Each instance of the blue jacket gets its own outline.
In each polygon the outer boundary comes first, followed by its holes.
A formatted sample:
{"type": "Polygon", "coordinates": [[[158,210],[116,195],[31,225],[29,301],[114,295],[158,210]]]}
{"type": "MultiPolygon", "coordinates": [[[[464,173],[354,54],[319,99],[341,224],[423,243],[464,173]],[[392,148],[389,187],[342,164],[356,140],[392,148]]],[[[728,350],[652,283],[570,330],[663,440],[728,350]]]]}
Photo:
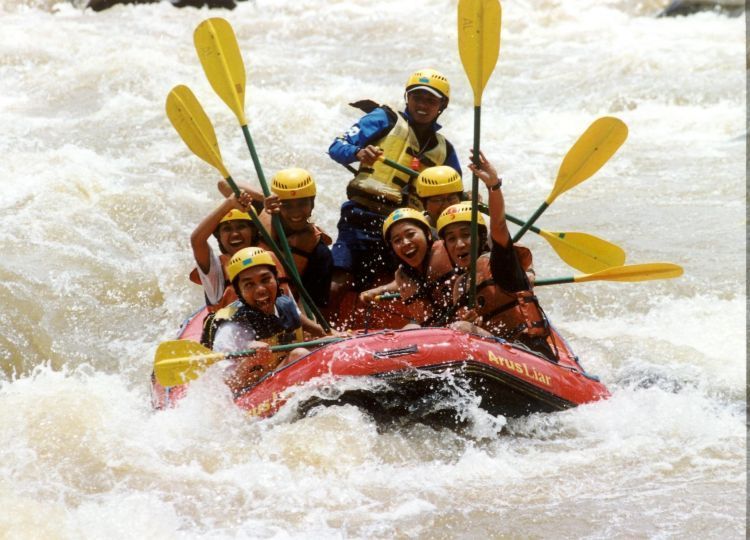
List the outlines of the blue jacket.
{"type": "MultiPolygon", "coordinates": [[[[360,149],[386,135],[394,126],[395,122],[382,107],[377,107],[371,112],[365,115],[344,134],[336,138],[329,148],[328,153],[333,160],[344,165],[357,161],[355,155],[360,149]]],[[[446,141],[448,149],[447,157],[444,164],[450,166],[462,174],[460,164],[454,148],[450,142],[446,141]]],[[[409,113],[405,109],[402,113],[410,124],[412,123],[409,113]]],[[[434,122],[433,126],[435,133],[442,128],[438,123],[434,122]]]]}

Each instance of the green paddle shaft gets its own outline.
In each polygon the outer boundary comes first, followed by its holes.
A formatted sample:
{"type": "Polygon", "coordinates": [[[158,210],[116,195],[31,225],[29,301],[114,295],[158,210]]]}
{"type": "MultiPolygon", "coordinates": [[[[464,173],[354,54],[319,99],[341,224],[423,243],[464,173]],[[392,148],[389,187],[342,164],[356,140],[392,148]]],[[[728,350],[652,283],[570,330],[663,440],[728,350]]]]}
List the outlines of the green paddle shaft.
{"type": "MultiPolygon", "coordinates": [[[[301,278],[298,272],[281,222],[278,214],[272,214],[272,224],[281,245],[285,257],[290,263],[291,272],[295,278],[295,282],[299,282],[301,288],[301,278]]],[[[255,169],[259,179],[264,196],[268,198],[271,194],[269,189],[254,145],[247,124],[241,126],[255,169]]],[[[303,306],[308,317],[313,317],[313,308],[317,318],[323,323],[324,319],[320,313],[309,299],[309,295],[305,294],[303,297],[303,306]]],[[[327,321],[324,326],[327,326],[327,321]]]]}
{"type": "MultiPolygon", "coordinates": [[[[469,289],[468,306],[471,310],[476,304],[476,291],[477,287],[476,272],[477,260],[479,251],[478,240],[478,178],[476,174],[472,174],[472,194],[471,203],[472,207],[471,216],[471,255],[469,271],[469,289]]],[[[481,109],[481,105],[474,106],[474,127],[473,150],[473,160],[475,165],[479,166],[479,152],[481,109]]]]}
{"type": "MultiPolygon", "coordinates": [[[[340,341],[346,338],[328,337],[330,338],[322,338],[315,340],[270,346],[269,349],[274,352],[292,350],[299,347],[308,347],[332,343],[340,341]]],[[[250,349],[245,351],[238,351],[226,354],[225,358],[229,359],[247,356],[251,356],[259,351],[256,349],[250,349]]]]}
{"type": "Polygon", "coordinates": [[[524,235],[526,231],[530,229],[534,223],[549,206],[545,201],[540,206],[532,216],[522,226],[513,238],[513,242],[515,243],[524,235]]]}
{"type": "Polygon", "coordinates": [[[559,284],[574,283],[576,279],[572,276],[564,277],[543,279],[539,279],[535,280],[534,286],[541,286],[559,284]]]}

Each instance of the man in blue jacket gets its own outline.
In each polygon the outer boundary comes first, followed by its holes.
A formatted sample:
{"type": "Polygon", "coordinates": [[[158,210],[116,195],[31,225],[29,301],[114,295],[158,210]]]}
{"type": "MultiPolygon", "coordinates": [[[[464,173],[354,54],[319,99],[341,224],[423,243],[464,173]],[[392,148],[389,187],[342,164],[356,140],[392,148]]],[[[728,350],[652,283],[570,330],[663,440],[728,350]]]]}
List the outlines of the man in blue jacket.
{"type": "Polygon", "coordinates": [[[406,109],[398,113],[386,105],[378,105],[369,100],[351,104],[368,112],[344,134],[336,138],[329,148],[330,157],[353,171],[356,175],[347,186],[347,201],[342,205],[338,229],[338,238],[332,249],[334,268],[331,290],[333,304],[347,290],[353,288],[359,291],[371,288],[384,280],[392,280],[396,265],[382,238],[382,226],[387,215],[397,208],[407,206],[423,210],[409,176],[383,163],[379,158],[386,158],[418,172],[428,167],[439,165],[449,165],[461,173],[460,165],[452,144],[440,134],[437,119],[449,103],[450,88],[447,79],[440,73],[431,69],[423,69],[412,74],[408,79],[405,90],[406,109]],[[348,164],[359,161],[359,168],[355,169],[348,164]]]}

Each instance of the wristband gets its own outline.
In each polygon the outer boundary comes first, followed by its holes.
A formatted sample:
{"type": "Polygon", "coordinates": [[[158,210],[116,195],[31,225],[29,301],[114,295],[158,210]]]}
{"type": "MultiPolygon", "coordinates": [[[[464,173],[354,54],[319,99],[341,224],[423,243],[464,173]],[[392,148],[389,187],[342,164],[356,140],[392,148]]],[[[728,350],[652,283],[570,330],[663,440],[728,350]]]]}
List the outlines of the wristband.
{"type": "Polygon", "coordinates": [[[496,191],[500,189],[502,185],[502,178],[498,178],[498,182],[494,185],[490,187],[488,187],[488,191],[496,191]]]}

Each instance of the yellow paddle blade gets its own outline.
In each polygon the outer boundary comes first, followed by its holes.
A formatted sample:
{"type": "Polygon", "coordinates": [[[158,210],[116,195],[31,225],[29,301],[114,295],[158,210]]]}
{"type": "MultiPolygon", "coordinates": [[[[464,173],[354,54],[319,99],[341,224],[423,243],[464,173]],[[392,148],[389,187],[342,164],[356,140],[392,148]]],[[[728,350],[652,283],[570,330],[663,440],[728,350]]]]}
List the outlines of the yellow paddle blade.
{"type": "Polygon", "coordinates": [[[594,121],[576,142],[564,158],[558,173],[556,181],[552,191],[546,200],[547,205],[552,203],[556,197],[589,178],[605,164],[623,143],[627,137],[628,127],[620,120],[613,117],[603,117],[594,121]]]}
{"type": "Polygon", "coordinates": [[[669,263],[647,263],[614,267],[586,275],[574,276],[574,281],[579,282],[596,281],[600,280],[607,281],[622,281],[631,282],[651,280],[676,278],[683,274],[683,268],[677,264],[669,263]]]}
{"type": "Polygon", "coordinates": [[[493,71],[498,59],[500,44],[501,8],[499,0],[459,0],[458,7],[458,42],[460,58],[474,93],[474,106],[480,106],[483,90],[493,71]]]}
{"type": "Polygon", "coordinates": [[[225,358],[226,354],[214,352],[197,342],[186,340],[174,340],[161,343],[156,350],[154,361],[154,373],[157,380],[164,387],[176,386],[197,378],[204,369],[210,365],[225,358]]]}
{"type": "Polygon", "coordinates": [[[553,232],[540,230],[539,234],[546,240],[559,256],[563,260],[570,266],[580,271],[589,273],[601,271],[611,267],[624,265],[626,257],[624,250],[618,246],[598,237],[586,233],[572,232],[553,232]]]}
{"type": "Polygon", "coordinates": [[[213,126],[197,99],[189,88],[183,85],[178,85],[169,92],[166,102],[166,109],[167,115],[174,128],[191,151],[203,160],[219,170],[223,177],[227,178],[229,174],[223,163],[213,126]]]}
{"type": "Polygon", "coordinates": [[[247,125],[244,111],[246,76],[244,65],[235,34],[229,22],[222,18],[210,18],[199,24],[194,33],[194,45],[204,71],[213,89],[235,114],[241,126],[247,125]]]}

